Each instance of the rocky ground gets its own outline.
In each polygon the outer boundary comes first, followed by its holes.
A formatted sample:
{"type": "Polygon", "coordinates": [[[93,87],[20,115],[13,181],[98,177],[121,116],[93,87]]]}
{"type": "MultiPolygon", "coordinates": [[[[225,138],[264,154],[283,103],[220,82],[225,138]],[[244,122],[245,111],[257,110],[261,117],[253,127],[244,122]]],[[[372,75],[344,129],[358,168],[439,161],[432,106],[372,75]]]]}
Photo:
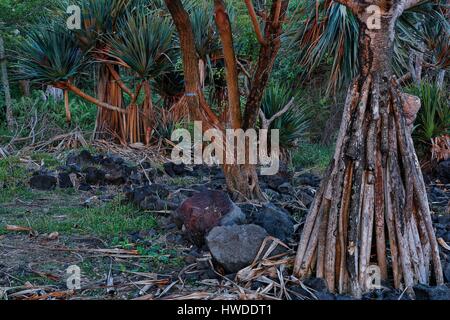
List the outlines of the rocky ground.
{"type": "MultiPolygon", "coordinates": [[[[217,298],[230,299],[278,298],[289,299],[349,299],[349,297],[328,294],[322,279],[311,279],[300,284],[290,276],[292,264],[304,217],[320,183],[320,177],[300,168],[294,170],[282,169],[277,176],[260,177],[262,187],[270,202],[264,206],[248,203],[233,203],[225,191],[225,181],[221,170],[217,167],[176,165],[169,162],[161,165],[145,161],[132,163],[120,156],[82,151],[69,154],[63,164],[51,167],[37,163],[27,165],[26,186],[10,196],[0,198],[0,295],[13,299],[89,298],[136,299],[178,298],[207,299],[217,298]],[[81,290],[67,290],[67,267],[78,265],[82,271],[81,290]]],[[[450,243],[450,218],[449,209],[450,191],[448,163],[441,163],[437,176],[427,177],[429,195],[437,236],[442,239],[442,244],[450,243]]],[[[450,299],[449,283],[441,287],[416,286],[415,291],[418,299],[450,299]]],[[[366,295],[363,299],[408,299],[403,293],[384,284],[383,288],[366,295]]],[[[446,281],[450,281],[450,251],[441,246],[443,265],[446,281]]],[[[3,184],[3,191],[11,186],[3,184]]]]}

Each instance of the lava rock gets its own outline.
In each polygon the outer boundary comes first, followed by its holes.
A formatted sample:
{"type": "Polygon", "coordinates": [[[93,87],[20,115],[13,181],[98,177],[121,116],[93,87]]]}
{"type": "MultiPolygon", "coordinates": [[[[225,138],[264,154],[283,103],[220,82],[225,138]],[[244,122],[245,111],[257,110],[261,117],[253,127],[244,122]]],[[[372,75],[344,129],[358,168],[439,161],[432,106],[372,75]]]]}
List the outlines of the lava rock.
{"type": "Polygon", "coordinates": [[[311,205],[314,199],[315,198],[303,190],[300,190],[297,194],[297,199],[302,202],[305,206],[305,207],[309,208],[311,205]]]}
{"type": "Polygon", "coordinates": [[[124,184],[127,180],[128,174],[121,169],[123,168],[119,168],[115,167],[116,168],[109,169],[105,174],[105,179],[109,184],[116,185],[120,185],[124,184]]]}
{"type": "Polygon", "coordinates": [[[219,226],[212,229],[206,238],[206,242],[213,258],[228,272],[232,273],[237,272],[242,269],[251,264],[256,257],[264,240],[268,234],[264,229],[256,225],[248,225],[219,226]]]}
{"type": "Polygon", "coordinates": [[[255,213],[249,218],[249,222],[253,224],[258,225],[264,228],[268,233],[270,235],[279,239],[283,242],[287,242],[293,237],[294,231],[294,222],[293,220],[286,211],[271,204],[267,204],[262,209],[255,213]]]}
{"type": "Polygon", "coordinates": [[[184,225],[186,235],[189,240],[198,245],[202,245],[206,234],[215,227],[221,225],[231,225],[245,222],[245,216],[240,209],[234,204],[225,192],[208,190],[198,193],[187,199],[183,203],[174,213],[174,221],[180,229],[184,225]]]}
{"type": "Polygon", "coordinates": [[[107,156],[102,159],[101,159],[100,163],[103,167],[108,168],[113,168],[115,167],[115,163],[113,158],[109,156],[107,156]]]}
{"type": "Polygon", "coordinates": [[[414,290],[416,297],[417,300],[450,300],[450,289],[449,287],[445,285],[433,287],[428,286],[423,284],[419,284],[414,287],[414,290]]]}
{"type": "Polygon", "coordinates": [[[94,185],[100,184],[104,182],[105,178],[105,172],[95,167],[88,167],[83,170],[83,172],[85,175],[85,181],[87,184],[94,185]]]}
{"type": "Polygon", "coordinates": [[[44,191],[54,190],[55,189],[57,184],[57,180],[56,177],[46,174],[38,174],[31,177],[31,178],[29,182],[31,188],[44,191]]]}
{"type": "Polygon", "coordinates": [[[320,184],[320,178],[312,174],[306,173],[305,173],[296,178],[296,182],[295,185],[307,185],[316,188],[318,188],[320,184]]]}
{"type": "Polygon", "coordinates": [[[264,192],[266,195],[270,200],[274,200],[279,199],[280,195],[280,194],[272,189],[265,189],[264,192]]]}
{"type": "Polygon", "coordinates": [[[450,262],[448,262],[444,265],[443,269],[443,273],[447,283],[450,283],[450,262]]]}
{"type": "Polygon", "coordinates": [[[267,183],[268,187],[276,191],[280,191],[278,190],[280,186],[286,183],[288,183],[288,180],[284,177],[277,175],[269,175],[267,176],[263,176],[263,178],[261,180],[266,183],[267,183]]]}
{"type": "Polygon", "coordinates": [[[142,175],[136,170],[132,170],[132,172],[129,177],[129,180],[134,184],[139,185],[141,183],[142,179],[142,175]]]}
{"type": "Polygon", "coordinates": [[[283,194],[292,194],[293,190],[293,188],[291,184],[287,182],[284,183],[277,187],[278,192],[282,193],[283,194]]]}
{"type": "Polygon", "coordinates": [[[157,211],[174,210],[178,208],[179,207],[175,204],[171,202],[164,200],[162,200],[155,196],[148,196],[142,201],[141,201],[139,206],[141,209],[153,211],[157,211]]]}
{"type": "Polygon", "coordinates": [[[164,199],[168,197],[170,193],[170,191],[167,186],[160,184],[153,184],[151,185],[146,185],[142,187],[137,187],[139,188],[129,190],[126,194],[127,201],[133,203],[139,207],[144,200],[148,197],[159,199],[164,199]]]}
{"type": "Polygon", "coordinates": [[[78,188],[79,191],[85,191],[83,192],[91,191],[92,189],[91,185],[82,182],[82,184],[81,182],[78,188]]]}
{"type": "Polygon", "coordinates": [[[82,150],[78,155],[74,154],[70,154],[67,158],[66,163],[67,166],[75,168],[82,168],[86,166],[91,165],[93,162],[93,158],[90,152],[86,150],[82,150]]]}
{"type": "Polygon", "coordinates": [[[437,177],[441,182],[446,184],[449,183],[450,183],[450,159],[449,159],[439,163],[436,170],[437,177]]]}
{"type": "Polygon", "coordinates": [[[163,164],[164,170],[170,177],[181,176],[182,176],[188,173],[189,172],[186,168],[185,164],[181,163],[182,164],[176,164],[172,162],[168,162],[168,163],[163,164]]]}
{"type": "Polygon", "coordinates": [[[59,186],[61,189],[65,189],[72,188],[74,187],[73,183],[70,177],[70,174],[65,172],[60,172],[58,175],[58,180],[59,186]]]}
{"type": "Polygon", "coordinates": [[[193,176],[203,177],[208,176],[211,174],[211,168],[206,165],[195,165],[193,168],[192,172],[190,172],[190,175],[193,176]]]}
{"type": "Polygon", "coordinates": [[[438,222],[443,225],[447,225],[446,226],[450,225],[450,215],[442,215],[438,217],[438,222]]]}
{"type": "Polygon", "coordinates": [[[448,243],[449,241],[450,243],[450,231],[448,231],[444,233],[442,237],[444,241],[448,243]]]}

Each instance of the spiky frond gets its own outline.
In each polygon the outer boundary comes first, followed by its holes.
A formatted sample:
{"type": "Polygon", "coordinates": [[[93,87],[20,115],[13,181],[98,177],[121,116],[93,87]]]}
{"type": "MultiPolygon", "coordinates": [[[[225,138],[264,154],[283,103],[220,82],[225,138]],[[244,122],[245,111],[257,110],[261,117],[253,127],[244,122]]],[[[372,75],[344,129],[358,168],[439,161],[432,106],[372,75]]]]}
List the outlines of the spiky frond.
{"type": "Polygon", "coordinates": [[[73,35],[66,30],[59,28],[47,28],[42,30],[34,30],[30,31],[28,36],[20,47],[18,55],[18,64],[17,62],[18,77],[22,79],[27,79],[41,83],[55,83],[67,81],[79,74],[83,67],[84,56],[79,48],[73,35]]]}
{"type": "Polygon", "coordinates": [[[116,62],[132,70],[142,78],[150,79],[156,77],[166,68],[168,63],[167,54],[171,47],[174,28],[169,20],[161,16],[149,14],[137,10],[134,12],[129,12],[122,18],[118,21],[118,32],[106,38],[106,54],[114,58],[116,62]]]}
{"type": "Polygon", "coordinates": [[[215,27],[213,7],[210,3],[204,2],[203,4],[199,4],[192,7],[189,12],[190,17],[194,34],[195,40],[196,49],[200,58],[205,61],[207,61],[207,57],[220,49],[220,45],[218,35],[215,27]]]}
{"type": "MultiPolygon", "coordinates": [[[[286,149],[294,147],[301,138],[304,137],[309,126],[308,110],[303,106],[301,106],[297,98],[294,107],[280,117],[273,121],[269,129],[280,129],[280,147],[286,149]]],[[[261,108],[266,118],[269,119],[288,104],[294,95],[292,91],[286,87],[271,84],[265,91],[262,102],[261,108]]]]}
{"type": "MultiPolygon", "coordinates": [[[[328,93],[332,92],[349,82],[354,76],[359,68],[358,51],[359,26],[356,17],[345,7],[332,0],[308,0],[303,4],[298,23],[299,28],[293,39],[292,45],[299,49],[297,58],[300,63],[307,71],[305,77],[310,75],[326,62],[331,66],[328,88],[328,93]]],[[[396,26],[396,37],[394,47],[394,68],[398,74],[404,72],[408,65],[409,49],[417,47],[417,43],[424,42],[428,48],[434,44],[437,49],[437,55],[441,65],[446,65],[442,61],[448,60],[448,22],[440,11],[441,4],[425,1],[411,8],[403,13],[396,26]]]]}
{"type": "Polygon", "coordinates": [[[130,5],[134,1],[124,0],[79,0],[79,4],[82,12],[82,26],[81,30],[74,30],[80,42],[81,46],[84,50],[89,50],[93,48],[98,48],[102,43],[103,38],[116,30],[116,22],[130,5]]]}

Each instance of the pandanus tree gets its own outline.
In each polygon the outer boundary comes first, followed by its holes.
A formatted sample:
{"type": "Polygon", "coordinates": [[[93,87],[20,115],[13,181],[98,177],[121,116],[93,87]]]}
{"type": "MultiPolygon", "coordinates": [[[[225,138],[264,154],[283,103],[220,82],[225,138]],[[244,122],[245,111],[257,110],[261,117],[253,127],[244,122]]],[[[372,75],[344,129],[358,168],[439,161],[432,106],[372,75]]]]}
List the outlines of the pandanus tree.
{"type": "MultiPolygon", "coordinates": [[[[199,66],[199,58],[196,48],[195,37],[189,15],[180,0],[165,0],[178,32],[182,54],[185,82],[185,97],[191,113],[194,119],[202,121],[204,130],[214,128],[224,132],[227,128],[234,129],[243,129],[256,128],[260,108],[264,90],[267,85],[272,68],[281,44],[280,36],[283,30],[283,25],[289,1],[283,0],[272,0],[268,12],[258,12],[267,18],[262,29],[251,0],[245,1],[251,19],[260,45],[258,60],[253,75],[244,111],[241,110],[241,94],[239,90],[239,76],[236,56],[233,41],[233,35],[230,21],[225,4],[222,0],[214,0],[214,17],[221,42],[226,74],[227,92],[227,120],[224,124],[212,110],[205,97],[202,87],[199,66]]],[[[264,198],[259,186],[256,166],[247,162],[239,165],[236,160],[234,164],[222,164],[228,189],[237,200],[254,199],[260,200],[264,198]]],[[[245,151],[239,151],[248,154],[249,144],[245,143],[245,151]]],[[[231,156],[236,157],[236,153],[231,156]]]]}
{"type": "Polygon", "coordinates": [[[103,102],[79,89],[74,81],[85,69],[87,62],[83,53],[79,48],[75,37],[70,33],[56,26],[51,26],[41,30],[30,31],[29,36],[21,45],[17,68],[18,78],[31,80],[37,83],[41,83],[50,84],[62,89],[69,90],[81,97],[103,109],[125,113],[120,107],[103,102]]]}
{"type": "Polygon", "coordinates": [[[261,104],[260,117],[260,128],[272,130],[274,129],[279,130],[279,142],[280,156],[285,163],[291,163],[290,151],[297,147],[300,140],[305,137],[309,127],[311,110],[302,105],[300,97],[296,96],[293,90],[284,85],[271,83],[265,91],[261,104]]]}
{"type": "Polygon", "coordinates": [[[88,8],[89,15],[85,15],[83,30],[73,33],[59,26],[47,27],[31,33],[21,48],[19,68],[22,78],[53,85],[66,91],[74,93],[99,107],[97,123],[107,127],[106,131],[123,144],[141,142],[150,143],[153,121],[151,80],[162,74],[171,62],[166,54],[171,50],[173,32],[173,28],[165,17],[155,14],[141,6],[133,7],[133,12],[125,9],[115,23],[119,31],[99,34],[102,26],[110,23],[95,19],[100,17],[100,11],[106,9],[98,3],[88,8]],[[89,94],[76,85],[81,73],[94,65],[98,71],[97,96],[89,94]],[[138,99],[143,96],[143,103],[138,99]]]}
{"type": "MultiPolygon", "coordinates": [[[[81,50],[93,60],[105,58],[101,54],[105,45],[104,41],[104,37],[112,33],[116,30],[116,23],[119,18],[128,5],[130,1],[120,0],[80,0],[79,4],[82,9],[81,22],[81,29],[72,31],[76,34],[81,50]]],[[[120,72],[118,66],[110,65],[106,63],[95,64],[95,72],[97,80],[96,87],[96,95],[99,101],[115,106],[121,109],[124,108],[123,94],[119,85],[115,80],[113,74],[120,72]]],[[[95,137],[101,137],[112,136],[118,138],[123,141],[126,134],[123,122],[121,112],[100,108],[97,114],[95,133],[95,137]]],[[[67,8],[67,4],[65,3],[60,7],[67,8]]]]}
{"type": "Polygon", "coordinates": [[[149,144],[154,126],[155,113],[153,109],[151,80],[164,73],[171,63],[167,54],[171,49],[173,30],[172,26],[166,18],[155,15],[136,12],[131,13],[127,12],[118,22],[118,31],[113,35],[107,38],[103,54],[111,58],[106,62],[110,65],[117,65],[133,72],[133,82],[136,82],[136,89],[130,89],[121,78],[120,74],[111,69],[113,77],[122,90],[131,97],[128,109],[128,121],[124,124],[126,128],[126,140],[133,143],[143,141],[149,144]],[[139,95],[143,89],[145,98],[140,109],[137,105],[139,95]],[[141,139],[142,135],[146,138],[141,139]]]}
{"type": "Polygon", "coordinates": [[[417,283],[429,283],[432,272],[437,284],[443,284],[443,278],[438,246],[432,224],[425,185],[409,129],[411,122],[405,115],[414,107],[402,95],[397,79],[393,74],[393,61],[396,26],[403,12],[419,2],[414,0],[374,1],[369,4],[352,0],[338,0],[340,4],[345,5],[355,17],[359,26],[358,54],[359,60],[358,74],[351,84],[348,92],[334,156],[306,220],[299,245],[294,272],[300,279],[309,276],[315,271],[316,276],[325,279],[329,290],[359,296],[371,288],[368,280],[371,263],[378,267],[381,280],[387,280],[391,271],[395,287],[404,288],[413,296],[412,288],[417,283]]]}
{"type": "MultiPolygon", "coordinates": [[[[309,76],[323,68],[324,62],[328,61],[330,65],[329,81],[327,87],[328,93],[334,93],[344,85],[348,84],[359,71],[359,56],[358,36],[360,31],[357,19],[350,9],[332,0],[319,0],[317,1],[306,1],[301,4],[301,15],[298,19],[298,28],[295,30],[291,49],[295,53],[298,63],[308,71],[302,76],[309,76]]],[[[448,58],[449,39],[448,35],[449,25],[445,6],[436,1],[425,0],[407,9],[399,18],[395,26],[395,32],[393,56],[393,65],[395,73],[402,79],[414,77],[410,72],[411,66],[411,51],[421,54],[423,62],[427,61],[428,66],[440,69],[448,67],[448,58]]]]}

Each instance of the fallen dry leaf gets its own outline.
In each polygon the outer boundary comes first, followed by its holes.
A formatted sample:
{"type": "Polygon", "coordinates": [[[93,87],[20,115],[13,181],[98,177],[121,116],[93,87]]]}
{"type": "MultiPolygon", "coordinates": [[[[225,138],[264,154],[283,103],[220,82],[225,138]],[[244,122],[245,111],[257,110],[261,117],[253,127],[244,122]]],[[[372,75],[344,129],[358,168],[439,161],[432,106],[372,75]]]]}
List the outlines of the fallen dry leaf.
{"type": "Polygon", "coordinates": [[[19,226],[13,225],[6,225],[6,227],[5,227],[7,231],[11,231],[24,232],[30,232],[34,230],[30,229],[32,228],[19,226]]]}
{"type": "Polygon", "coordinates": [[[55,240],[59,238],[59,233],[57,232],[53,232],[49,234],[47,238],[50,240],[55,240]]]}
{"type": "Polygon", "coordinates": [[[446,249],[450,251],[450,247],[442,238],[438,238],[438,241],[441,246],[446,249]]]}

